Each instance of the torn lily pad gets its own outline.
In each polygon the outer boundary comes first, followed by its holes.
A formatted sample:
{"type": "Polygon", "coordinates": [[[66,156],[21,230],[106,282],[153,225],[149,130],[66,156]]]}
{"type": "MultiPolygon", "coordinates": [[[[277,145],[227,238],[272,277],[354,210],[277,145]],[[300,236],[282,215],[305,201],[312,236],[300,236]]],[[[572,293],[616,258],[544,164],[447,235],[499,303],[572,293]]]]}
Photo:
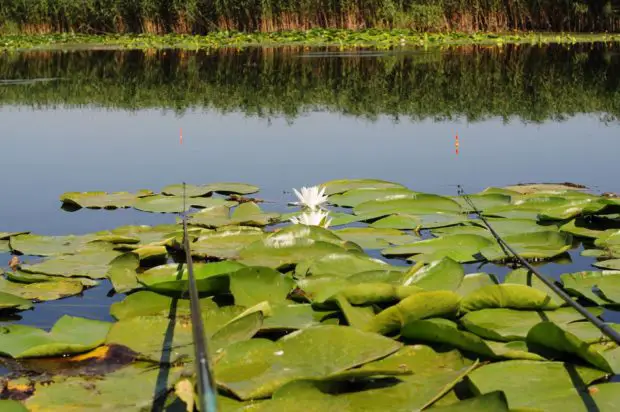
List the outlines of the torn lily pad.
{"type": "Polygon", "coordinates": [[[80,208],[101,209],[107,209],[128,208],[133,206],[140,197],[148,196],[154,193],[149,190],[140,190],[134,193],[124,192],[116,192],[112,193],[102,192],[67,192],[60,196],[60,201],[64,204],[80,208]]]}
{"type": "Polygon", "coordinates": [[[102,344],[111,324],[106,322],[75,317],[65,315],[58,320],[49,332],[30,326],[15,324],[0,326],[0,353],[14,358],[47,357],[86,352],[102,344]]]}

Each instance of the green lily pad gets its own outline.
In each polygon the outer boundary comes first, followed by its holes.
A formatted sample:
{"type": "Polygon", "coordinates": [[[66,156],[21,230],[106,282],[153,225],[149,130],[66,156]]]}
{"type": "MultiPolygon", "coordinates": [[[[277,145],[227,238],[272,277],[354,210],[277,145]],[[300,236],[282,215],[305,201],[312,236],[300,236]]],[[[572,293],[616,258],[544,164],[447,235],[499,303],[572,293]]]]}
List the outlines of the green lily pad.
{"type": "MultiPolygon", "coordinates": [[[[494,193],[468,195],[467,199],[470,200],[478,211],[482,211],[491,208],[510,204],[512,199],[509,195],[494,193]]],[[[451,198],[461,205],[462,209],[470,213],[474,213],[474,210],[464,196],[456,196],[451,198]]]]}
{"type": "Polygon", "coordinates": [[[63,315],[55,324],[49,332],[29,326],[16,324],[5,325],[0,327],[0,353],[15,358],[46,357],[70,354],[83,353],[103,344],[111,324],[106,322],[63,315]]]}
{"type": "Polygon", "coordinates": [[[67,277],[87,277],[93,279],[101,279],[105,278],[110,267],[109,263],[123,253],[103,248],[90,248],[84,249],[75,254],[55,256],[36,264],[28,265],[22,265],[21,270],[28,273],[41,274],[52,276],[67,277]]]}
{"type": "Polygon", "coordinates": [[[235,304],[248,307],[253,306],[261,302],[266,301],[272,304],[278,304],[283,303],[294,286],[294,280],[273,269],[265,267],[247,267],[230,274],[230,290],[235,300],[235,304]]]}
{"type": "Polygon", "coordinates": [[[242,400],[255,399],[266,397],[285,384],[294,380],[323,378],[375,360],[387,356],[400,348],[401,344],[390,339],[371,333],[361,331],[350,327],[325,325],[303,329],[288,335],[275,342],[263,339],[255,339],[230,346],[225,351],[216,366],[216,378],[219,386],[234,394],[242,400]]]}
{"type": "Polygon", "coordinates": [[[354,208],[354,214],[368,218],[377,218],[394,214],[407,214],[411,215],[422,214],[430,214],[438,212],[459,213],[462,211],[461,206],[456,202],[450,198],[437,195],[421,195],[413,199],[375,200],[362,203],[354,208]]]}
{"type": "Polygon", "coordinates": [[[75,295],[81,293],[84,287],[82,283],[78,280],[68,280],[50,281],[28,284],[10,281],[0,277],[0,291],[29,300],[44,301],[54,300],[75,295]]]}
{"type": "Polygon", "coordinates": [[[588,198],[584,199],[581,199],[570,201],[560,206],[557,206],[545,209],[539,214],[539,219],[544,220],[564,220],[581,216],[595,214],[607,207],[607,202],[601,199],[593,198],[588,198]]]}
{"type": "MultiPolygon", "coordinates": [[[[560,255],[572,248],[572,235],[566,233],[554,231],[545,231],[543,232],[538,232],[510,235],[504,237],[503,240],[522,257],[526,259],[549,259],[560,255]]],[[[498,243],[495,242],[489,246],[482,248],[480,252],[488,261],[499,261],[507,259],[509,257],[498,243]]]]}
{"type": "MultiPolygon", "coordinates": [[[[138,281],[148,289],[160,292],[183,292],[188,290],[188,273],[185,265],[173,264],[167,264],[150,269],[142,273],[138,274],[138,281]]],[[[228,290],[229,282],[228,275],[236,271],[245,267],[245,265],[232,261],[219,262],[194,265],[194,273],[197,287],[199,292],[213,294],[224,293],[228,290]]]]}
{"type": "MultiPolygon", "coordinates": [[[[178,225],[170,224],[165,224],[163,225],[150,226],[146,225],[132,225],[117,227],[109,232],[113,235],[121,236],[134,239],[130,244],[136,244],[132,248],[145,245],[166,245],[175,237],[175,233],[180,229],[178,225]]],[[[119,242],[123,244],[127,242],[119,242]]],[[[106,240],[105,237],[102,239],[106,240]]]]}
{"type": "Polygon", "coordinates": [[[541,322],[532,328],[529,332],[526,339],[529,346],[541,351],[543,353],[550,351],[556,353],[560,352],[576,356],[596,367],[607,372],[616,374],[620,372],[620,347],[615,344],[604,345],[600,347],[597,345],[589,345],[567,330],[552,322],[541,322]]]}
{"type": "Polygon", "coordinates": [[[572,411],[613,411],[617,407],[620,384],[615,383],[595,385],[590,392],[586,385],[604,376],[604,373],[593,369],[556,362],[537,362],[522,360],[514,360],[485,365],[471,373],[468,377],[474,392],[478,394],[485,394],[501,390],[506,396],[510,410],[530,410],[553,411],[564,410],[568,407],[572,411]]]}
{"type": "Polygon", "coordinates": [[[380,188],[365,188],[353,189],[341,194],[336,194],[329,196],[329,202],[334,205],[351,208],[368,201],[377,200],[393,199],[414,198],[420,193],[401,187],[382,187],[380,188]]]}
{"type": "MultiPolygon", "coordinates": [[[[549,231],[558,231],[557,226],[549,225],[544,226],[537,223],[537,221],[532,219],[518,219],[496,218],[486,218],[490,225],[502,238],[507,236],[519,234],[549,231]]],[[[459,234],[473,234],[492,238],[492,234],[480,220],[470,220],[468,225],[464,225],[441,228],[432,230],[433,234],[440,236],[459,234]]]]}
{"type": "Polygon", "coordinates": [[[216,183],[211,183],[206,186],[210,191],[226,195],[230,194],[234,194],[245,195],[252,194],[257,192],[261,189],[259,187],[249,184],[244,183],[228,182],[218,182],[216,183]]]}
{"type": "Polygon", "coordinates": [[[457,290],[464,278],[464,271],[462,266],[457,262],[449,258],[442,258],[441,260],[435,261],[425,266],[413,274],[405,278],[403,282],[404,286],[412,285],[420,287],[427,290],[457,290]]]}
{"type": "Polygon", "coordinates": [[[261,226],[265,226],[279,220],[280,215],[277,213],[269,213],[263,212],[259,206],[252,202],[247,202],[240,205],[228,216],[229,209],[222,207],[209,208],[191,215],[189,221],[193,225],[210,228],[215,228],[223,226],[232,225],[261,226]]]}
{"type": "MultiPolygon", "coordinates": [[[[245,195],[255,193],[259,191],[259,187],[252,185],[241,183],[212,183],[214,184],[200,185],[185,184],[185,194],[190,197],[196,197],[207,196],[215,192],[223,194],[236,194],[245,195]]],[[[184,196],[184,184],[173,184],[167,186],[162,189],[162,194],[173,196],[184,196]]]]}
{"type": "Polygon", "coordinates": [[[322,318],[326,316],[326,312],[315,312],[310,304],[295,304],[286,303],[272,306],[272,314],[264,319],[261,331],[266,332],[276,331],[280,332],[297,330],[319,325],[322,318]]]}
{"type": "Polygon", "coordinates": [[[164,396],[168,391],[179,379],[184,369],[183,367],[171,367],[167,372],[167,380],[162,380],[159,368],[153,368],[153,364],[140,362],[132,364],[114,372],[99,377],[72,376],[49,384],[37,384],[34,395],[25,401],[25,405],[32,411],[42,410],[95,411],[107,410],[114,411],[139,410],[152,410],[154,400],[164,396]]]}
{"type": "Polygon", "coordinates": [[[401,268],[390,265],[383,261],[363,254],[347,252],[341,252],[327,254],[314,259],[308,259],[298,263],[295,269],[295,277],[327,275],[326,274],[337,276],[348,276],[356,273],[373,270],[404,270],[404,267],[401,268]]]}
{"type": "Polygon", "coordinates": [[[478,273],[468,274],[464,276],[461,283],[459,287],[455,292],[461,296],[466,296],[474,291],[486,286],[494,285],[499,284],[499,280],[494,275],[482,272],[478,273]]]}
{"type": "Polygon", "coordinates": [[[74,253],[81,249],[85,248],[87,245],[97,239],[95,235],[89,235],[77,236],[73,235],[63,236],[45,236],[30,234],[23,234],[11,238],[10,242],[12,250],[25,255],[44,256],[49,256],[74,253]]]}
{"type": "Polygon", "coordinates": [[[524,310],[551,310],[556,309],[560,306],[553,301],[549,295],[537,289],[525,285],[517,284],[501,284],[486,286],[478,289],[465,296],[460,303],[460,311],[464,313],[474,311],[490,308],[506,308],[524,310]]]}
{"type": "Polygon", "coordinates": [[[526,184],[520,184],[505,186],[503,189],[516,192],[522,194],[558,193],[563,193],[568,191],[572,191],[579,193],[587,189],[587,187],[582,185],[569,183],[528,183],[526,184]]]}
{"type": "MultiPolygon", "coordinates": [[[[185,361],[193,359],[194,354],[192,326],[189,316],[178,316],[173,319],[163,316],[135,316],[122,319],[112,325],[106,339],[106,345],[116,344],[125,346],[139,354],[139,358],[159,362],[165,360],[169,362],[185,361]]],[[[202,316],[206,332],[210,341],[209,349],[213,357],[217,350],[222,348],[228,344],[249,339],[259,330],[262,322],[262,312],[253,312],[236,319],[238,316],[242,315],[245,309],[239,306],[215,307],[202,308],[202,316]],[[221,337],[216,342],[213,337],[228,325],[238,320],[245,327],[241,334],[234,328],[234,336],[221,337]],[[242,321],[247,316],[250,322],[242,321]],[[233,341],[228,341],[229,337],[233,341]]]]}
{"type": "Polygon", "coordinates": [[[595,240],[594,244],[599,247],[607,248],[616,246],[620,246],[620,230],[608,231],[605,235],[604,235],[595,240]]]}
{"type": "Polygon", "coordinates": [[[0,240],[0,253],[7,253],[11,252],[10,241],[8,240],[0,240]]]}
{"type": "Polygon", "coordinates": [[[590,238],[595,239],[602,237],[608,237],[616,231],[613,229],[600,229],[597,227],[589,224],[587,220],[580,218],[576,218],[578,219],[573,219],[559,227],[561,231],[573,234],[574,236],[590,238]]]}
{"type": "MultiPolygon", "coordinates": [[[[189,300],[170,297],[149,291],[139,291],[128,296],[122,301],[113,303],[110,308],[110,314],[118,320],[139,316],[163,316],[168,317],[171,311],[174,311],[175,316],[187,316],[191,312],[189,300]]],[[[217,305],[213,302],[211,298],[204,298],[200,300],[201,310],[206,312],[216,309],[217,305]]]]}
{"type": "Polygon", "coordinates": [[[5,412],[29,412],[27,408],[21,403],[17,401],[11,400],[0,400],[0,410],[1,410],[5,412]]]}
{"type": "Polygon", "coordinates": [[[236,206],[238,202],[228,201],[222,198],[216,198],[210,197],[206,198],[200,197],[190,197],[185,199],[181,196],[174,196],[155,195],[140,198],[134,203],[133,207],[138,210],[146,212],[157,213],[181,213],[190,209],[190,207],[207,208],[218,206],[231,207],[236,206]]]}
{"type": "Polygon", "coordinates": [[[620,271],[620,259],[610,259],[608,260],[600,261],[593,263],[593,267],[594,266],[598,268],[610,270],[615,271],[620,271]]]}
{"type": "Polygon", "coordinates": [[[338,180],[333,180],[325,182],[319,186],[326,188],[325,189],[326,195],[333,195],[346,192],[354,189],[371,188],[377,189],[384,188],[397,188],[406,189],[405,187],[399,184],[382,180],[374,179],[340,179],[338,180]]]}
{"type": "Polygon", "coordinates": [[[140,197],[148,196],[154,193],[149,190],[140,190],[135,193],[121,192],[108,193],[106,192],[68,192],[61,195],[59,200],[65,204],[81,208],[102,209],[128,208],[133,206],[140,197]]]}
{"type": "Polygon", "coordinates": [[[380,251],[385,256],[411,256],[411,259],[420,262],[428,262],[446,257],[450,258],[461,263],[476,261],[475,255],[492,244],[492,241],[485,237],[474,235],[453,235],[429,239],[406,245],[392,247],[380,251]]]}
{"type": "Polygon", "coordinates": [[[241,226],[235,229],[229,229],[205,234],[200,236],[191,246],[192,255],[202,257],[214,257],[222,259],[229,259],[237,257],[241,249],[255,242],[263,239],[266,235],[261,229],[253,227],[250,229],[241,226]]]}
{"type": "MultiPolygon", "coordinates": [[[[520,284],[529,286],[539,290],[547,294],[558,306],[562,306],[566,304],[563,299],[558,296],[553,290],[546,285],[534,274],[525,268],[519,268],[507,274],[504,280],[504,283],[509,284],[520,284]]],[[[550,281],[554,282],[551,278],[550,281]]]]}
{"type": "Polygon", "coordinates": [[[164,187],[161,191],[162,194],[168,196],[177,196],[181,197],[186,196],[191,197],[195,197],[210,196],[213,192],[207,185],[177,184],[172,184],[164,187]]]}
{"type": "Polygon", "coordinates": [[[32,301],[4,292],[0,292],[0,311],[11,310],[25,310],[29,309],[33,307],[32,301]]]}
{"type": "Polygon", "coordinates": [[[398,213],[380,219],[373,222],[370,226],[376,228],[407,229],[418,230],[445,227],[461,224],[470,221],[466,215],[458,213],[436,212],[437,213],[413,214],[398,213]]]}
{"type": "Polygon", "coordinates": [[[409,340],[444,344],[448,344],[453,347],[491,359],[520,359],[541,360],[545,359],[536,354],[528,352],[527,348],[524,342],[512,342],[505,344],[497,342],[485,341],[478,336],[470,332],[457,329],[456,323],[446,319],[429,319],[425,320],[413,320],[406,323],[401,330],[401,336],[409,340]]]}
{"type": "Polygon", "coordinates": [[[414,242],[420,239],[419,236],[407,234],[399,230],[393,229],[383,229],[371,227],[364,227],[360,228],[356,227],[352,227],[334,231],[334,233],[344,240],[356,243],[361,247],[367,249],[378,249],[387,247],[391,245],[401,245],[414,242]]]}
{"type": "Polygon", "coordinates": [[[503,392],[498,391],[460,401],[450,405],[435,407],[432,409],[442,412],[467,412],[471,411],[484,412],[507,412],[509,411],[506,398],[503,392]]]}
{"type": "Polygon", "coordinates": [[[569,274],[564,274],[560,276],[561,279],[567,292],[574,296],[581,297],[589,300],[598,305],[616,305],[620,304],[620,271],[585,271],[569,274]]]}
{"type": "MultiPolygon", "coordinates": [[[[484,309],[468,313],[460,319],[461,324],[468,330],[473,333],[484,338],[499,341],[525,340],[528,333],[534,326],[543,321],[550,321],[563,326],[586,319],[573,308],[562,308],[552,311],[548,311],[542,312],[538,311],[518,310],[499,308],[492,309],[484,309]]],[[[594,315],[600,315],[602,310],[595,308],[588,308],[594,315]]]]}
{"type": "MultiPolygon", "coordinates": [[[[54,276],[42,274],[30,273],[24,272],[19,269],[15,271],[10,271],[5,273],[7,279],[10,281],[27,284],[54,281],[60,281],[67,280],[63,277],[59,276],[54,276]]],[[[99,281],[90,278],[82,277],[72,277],[70,281],[80,282],[83,286],[88,287],[97,286],[99,283],[99,281]]]]}
{"type": "Polygon", "coordinates": [[[111,282],[115,291],[118,293],[125,293],[142,287],[137,278],[137,270],[140,265],[140,260],[138,256],[132,253],[126,253],[116,258],[109,264],[109,268],[106,275],[111,282]]]}
{"type": "Polygon", "coordinates": [[[447,291],[430,291],[416,293],[402,300],[397,304],[388,308],[377,314],[367,326],[367,330],[382,334],[387,334],[395,332],[399,330],[406,324],[414,320],[435,317],[455,315],[458,309],[460,297],[453,292],[447,291]]]}

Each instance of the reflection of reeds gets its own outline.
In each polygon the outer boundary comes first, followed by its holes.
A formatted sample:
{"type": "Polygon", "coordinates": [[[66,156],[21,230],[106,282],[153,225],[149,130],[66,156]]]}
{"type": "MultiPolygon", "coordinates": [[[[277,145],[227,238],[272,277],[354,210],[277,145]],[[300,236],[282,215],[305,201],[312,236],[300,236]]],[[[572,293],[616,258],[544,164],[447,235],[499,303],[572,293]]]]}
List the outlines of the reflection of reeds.
{"type": "Polygon", "coordinates": [[[381,115],[419,119],[450,118],[462,115],[473,121],[494,116],[537,121],[570,116],[579,113],[608,113],[612,119],[620,117],[620,55],[602,44],[592,46],[512,46],[498,47],[480,46],[407,54],[388,54],[377,59],[347,52],[347,57],[334,58],[315,49],[310,53],[295,47],[238,50],[224,49],[197,52],[172,50],[77,52],[67,53],[46,51],[8,54],[0,60],[0,79],[59,78],[51,82],[0,87],[0,104],[17,104],[49,107],[63,104],[72,106],[89,105],[126,109],[167,108],[180,112],[192,108],[211,108],[224,112],[237,111],[260,116],[283,115],[293,118],[306,110],[318,107],[371,119],[381,115]]]}
{"type": "Polygon", "coordinates": [[[3,0],[0,5],[0,29],[25,33],[45,33],[64,31],[99,33],[124,32],[167,33],[203,33],[214,30],[271,31],[309,29],[318,27],[355,29],[366,28],[406,28],[431,31],[492,31],[513,30],[594,31],[616,31],[620,29],[620,0],[593,1],[575,0],[554,1],[548,0],[310,0],[54,0],[3,0]]]}

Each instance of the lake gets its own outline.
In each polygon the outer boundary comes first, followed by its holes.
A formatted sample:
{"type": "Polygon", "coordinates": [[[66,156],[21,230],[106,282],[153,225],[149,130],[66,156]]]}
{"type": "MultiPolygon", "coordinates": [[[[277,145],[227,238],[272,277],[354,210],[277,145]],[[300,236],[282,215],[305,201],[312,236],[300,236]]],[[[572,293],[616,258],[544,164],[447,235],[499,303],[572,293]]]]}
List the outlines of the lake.
{"type": "MultiPolygon", "coordinates": [[[[54,235],[87,233],[128,224],[174,223],[176,216],[144,213],[133,210],[63,212],[58,196],[67,191],[131,191],[144,188],[156,191],[169,184],[238,181],[259,185],[268,208],[284,211],[293,197],[290,189],[338,178],[370,177],[398,182],[419,191],[456,196],[457,184],[469,192],[521,182],[576,182],[600,192],[620,192],[620,181],[614,171],[620,149],[620,46],[597,44],[568,46],[458,47],[445,49],[342,52],[336,49],[312,50],[289,48],[199,51],[48,51],[0,54],[0,130],[4,177],[1,181],[0,230],[54,235]]],[[[64,313],[110,321],[109,304],[123,299],[123,295],[107,296],[111,286],[107,281],[77,297],[44,303],[5,320],[48,328],[64,313]]],[[[571,252],[572,264],[552,263],[542,269],[549,275],[591,269],[592,258],[580,257],[578,249],[571,252]]],[[[488,266],[484,270],[504,275],[508,268],[488,266]]],[[[620,321],[618,313],[607,312],[606,319],[620,321]]],[[[0,254],[0,261],[9,261],[9,254],[0,254]]]]}

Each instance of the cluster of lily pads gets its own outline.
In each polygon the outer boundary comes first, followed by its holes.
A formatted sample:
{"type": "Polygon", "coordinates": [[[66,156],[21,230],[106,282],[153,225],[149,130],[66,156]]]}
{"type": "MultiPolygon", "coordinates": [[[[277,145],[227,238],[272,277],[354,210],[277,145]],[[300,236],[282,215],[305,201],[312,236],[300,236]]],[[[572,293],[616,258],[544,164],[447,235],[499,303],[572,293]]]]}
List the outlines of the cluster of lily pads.
{"type": "MultiPolygon", "coordinates": [[[[300,209],[285,213],[262,210],[255,186],[236,183],[167,186],[159,193],[66,193],[60,197],[65,207],[105,208],[130,207],[149,212],[177,213],[189,210],[191,250],[221,411],[341,410],[346,411],[476,410],[492,411],[532,409],[553,411],[571,405],[572,410],[615,410],[620,401],[620,385],[607,379],[620,372],[620,348],[525,269],[514,266],[503,279],[489,272],[466,273],[473,263],[515,264],[477,217],[467,198],[416,192],[397,183],[371,179],[334,180],[297,192],[300,209]]],[[[38,302],[75,295],[107,278],[124,299],[111,305],[113,323],[64,315],[49,331],[15,323],[0,326],[1,362],[15,373],[4,379],[1,410],[140,410],[159,405],[167,410],[194,410],[193,338],[187,297],[188,277],[180,248],[182,233],[179,223],[154,226],[126,226],[86,235],[48,236],[26,233],[0,233],[0,247],[19,255],[40,256],[44,259],[27,265],[16,258],[0,280],[0,307],[3,312],[27,310],[38,302]]],[[[569,260],[568,251],[583,245],[582,255],[598,258],[593,265],[606,269],[562,274],[558,284],[596,316],[620,308],[620,270],[620,229],[619,198],[594,194],[574,185],[537,184],[488,189],[469,196],[476,208],[521,256],[539,264],[569,260]]]]}

